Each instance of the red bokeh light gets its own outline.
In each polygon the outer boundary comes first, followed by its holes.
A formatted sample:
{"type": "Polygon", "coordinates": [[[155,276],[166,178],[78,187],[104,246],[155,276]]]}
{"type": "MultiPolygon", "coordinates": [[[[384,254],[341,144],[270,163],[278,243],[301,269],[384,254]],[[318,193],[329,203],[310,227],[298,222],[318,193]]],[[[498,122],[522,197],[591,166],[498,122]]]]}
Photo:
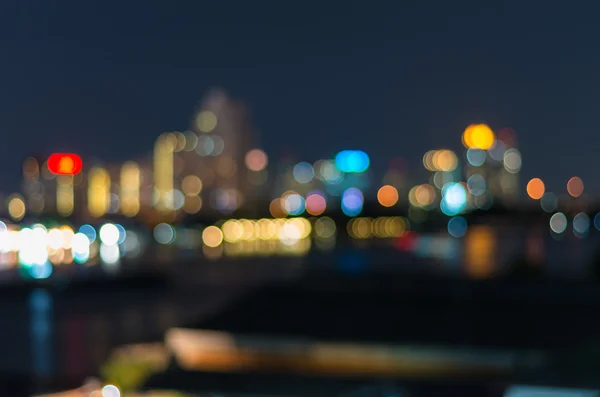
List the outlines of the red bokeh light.
{"type": "Polygon", "coordinates": [[[82,167],[82,161],[80,157],[75,154],[63,153],[55,153],[49,157],[47,162],[48,170],[54,174],[61,175],[76,175],[81,171],[82,167]]]}

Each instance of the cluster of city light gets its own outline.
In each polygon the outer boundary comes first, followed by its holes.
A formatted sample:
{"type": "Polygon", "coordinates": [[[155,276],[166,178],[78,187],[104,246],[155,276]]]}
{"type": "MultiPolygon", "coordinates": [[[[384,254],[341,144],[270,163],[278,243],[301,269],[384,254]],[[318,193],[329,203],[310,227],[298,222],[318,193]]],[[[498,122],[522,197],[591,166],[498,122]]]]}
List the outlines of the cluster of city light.
{"type": "MultiPolygon", "coordinates": [[[[119,214],[129,217],[147,216],[152,224],[158,224],[153,232],[156,241],[164,245],[179,244],[182,235],[186,236],[184,245],[192,247],[195,240],[207,248],[216,248],[230,241],[232,230],[249,230],[247,222],[262,222],[263,226],[276,220],[236,220],[194,231],[172,226],[185,214],[195,215],[207,207],[220,217],[228,216],[250,204],[275,197],[269,204],[270,215],[286,223],[288,217],[310,216],[319,217],[338,209],[349,218],[361,216],[369,194],[371,158],[363,150],[342,150],[332,157],[315,161],[273,164],[265,152],[254,145],[243,120],[243,108],[220,92],[214,92],[193,117],[191,130],[162,133],[156,140],[151,164],[141,161],[127,161],[117,167],[94,162],[86,169],[80,156],[70,153],[54,153],[46,159],[27,158],[23,164],[24,194],[9,195],[5,203],[11,220],[22,222],[45,211],[54,210],[63,217],[72,216],[81,193],[86,197],[87,215],[97,218],[97,223],[108,215],[119,214]],[[265,190],[271,180],[276,190],[274,196],[265,190]],[[56,187],[56,199],[45,197],[56,187]],[[276,178],[266,168],[275,166],[276,178]]],[[[405,179],[389,171],[381,184],[377,184],[377,202],[391,213],[398,204],[408,199],[408,217],[415,222],[422,222],[427,216],[428,211],[439,210],[449,217],[448,232],[458,238],[467,227],[460,215],[475,209],[489,210],[496,198],[514,198],[518,188],[518,176],[523,164],[522,156],[516,147],[514,131],[507,129],[493,131],[486,123],[468,125],[462,134],[463,154],[445,148],[426,151],[422,159],[425,169],[430,172],[429,179],[404,190],[405,179]]],[[[544,211],[554,214],[558,211],[559,195],[548,191],[542,178],[532,178],[526,185],[527,196],[538,201],[544,211]]],[[[98,250],[107,258],[120,258],[123,243],[104,243],[98,250]]],[[[567,183],[567,192],[573,198],[581,197],[584,190],[583,180],[574,176],[567,183]]],[[[278,241],[281,237],[264,238],[264,234],[249,239],[240,238],[234,242],[263,241],[278,241]]],[[[113,226],[106,225],[104,236],[114,236],[113,226]]],[[[562,217],[558,216],[553,220],[559,231],[562,217]]]]}
{"type": "MultiPolygon", "coordinates": [[[[465,156],[465,166],[461,168],[459,158],[456,153],[448,149],[430,150],[423,157],[423,166],[432,173],[428,183],[413,186],[408,192],[409,216],[415,220],[424,218],[422,212],[417,212],[412,209],[432,210],[437,207],[447,216],[453,217],[473,209],[489,209],[495,196],[515,196],[517,189],[516,174],[521,170],[522,160],[519,151],[509,145],[514,145],[514,138],[511,132],[502,131],[498,137],[487,124],[471,124],[465,130],[461,138],[466,149],[465,156]],[[461,180],[460,172],[464,172],[466,180],[461,180]]],[[[463,228],[461,218],[456,218],[450,226],[449,231],[451,235],[460,235],[463,228]]],[[[539,183],[535,180],[528,189],[541,198],[539,183]]]]}
{"type": "Polygon", "coordinates": [[[226,220],[221,227],[224,242],[235,243],[243,241],[266,240],[277,240],[285,244],[291,245],[298,241],[310,237],[312,230],[312,226],[309,220],[305,218],[273,219],[268,219],[264,218],[259,220],[237,219],[226,220]]]}
{"type": "Polygon", "coordinates": [[[379,217],[375,218],[363,217],[357,217],[350,220],[347,225],[347,231],[350,237],[357,239],[384,238],[395,238],[403,236],[410,228],[410,223],[406,218],[398,216],[393,216],[391,217],[379,217]]]}
{"type": "MultiPolygon", "coordinates": [[[[559,202],[559,198],[556,193],[546,191],[546,187],[543,181],[539,178],[533,178],[528,181],[526,188],[527,195],[534,200],[539,200],[542,210],[548,213],[553,213],[557,210],[559,202]]],[[[573,198],[578,198],[583,195],[584,187],[583,180],[576,176],[568,179],[566,186],[567,193],[573,198]]],[[[557,213],[553,221],[554,227],[551,227],[553,231],[562,230],[562,226],[564,222],[566,228],[566,217],[563,221],[563,213],[557,213]]],[[[558,234],[562,233],[562,231],[556,233],[558,234]]]]}
{"type": "Polygon", "coordinates": [[[55,266],[73,264],[87,264],[99,256],[102,263],[109,264],[117,263],[120,257],[126,253],[133,258],[137,257],[141,251],[140,242],[136,233],[132,231],[127,233],[121,225],[113,224],[104,224],[97,233],[95,228],[90,225],[82,225],[76,233],[71,226],[66,225],[48,228],[41,224],[35,224],[30,227],[7,226],[4,222],[0,222],[0,265],[7,267],[19,265],[25,269],[31,277],[38,279],[48,278],[52,273],[55,266]]]}
{"type": "Polygon", "coordinates": [[[423,157],[423,163],[426,169],[433,172],[438,171],[443,171],[448,172],[453,171],[457,168],[458,164],[458,158],[454,152],[450,150],[444,149],[439,150],[431,150],[426,153],[423,157]]]}

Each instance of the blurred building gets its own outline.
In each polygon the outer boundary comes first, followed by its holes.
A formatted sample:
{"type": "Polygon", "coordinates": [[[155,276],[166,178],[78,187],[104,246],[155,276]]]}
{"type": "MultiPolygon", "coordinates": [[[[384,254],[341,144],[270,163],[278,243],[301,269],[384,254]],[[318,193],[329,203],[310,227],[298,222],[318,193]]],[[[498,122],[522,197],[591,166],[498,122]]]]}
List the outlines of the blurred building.
{"type": "MultiPolygon", "coordinates": [[[[54,201],[47,195],[55,189],[52,189],[47,179],[42,177],[42,167],[44,164],[44,159],[40,156],[30,156],[23,161],[22,172],[22,191],[24,195],[25,202],[27,207],[32,214],[36,215],[40,214],[50,206],[54,201]]],[[[48,173],[43,174],[47,177],[53,177],[48,173]]]]}
{"type": "Polygon", "coordinates": [[[519,175],[522,163],[521,154],[517,148],[517,143],[514,131],[507,129],[502,129],[498,133],[489,149],[485,150],[474,148],[468,148],[465,154],[467,161],[464,169],[465,179],[471,193],[474,207],[486,209],[495,203],[512,204],[518,199],[519,189],[519,175]]]}
{"type": "MultiPolygon", "coordinates": [[[[243,206],[251,194],[252,186],[249,176],[249,171],[245,164],[245,157],[255,142],[254,133],[247,109],[242,102],[232,99],[222,90],[214,89],[206,95],[193,119],[192,131],[198,137],[194,147],[190,144],[177,151],[176,160],[175,177],[177,185],[183,192],[187,202],[192,200],[197,191],[201,190],[200,196],[204,207],[209,211],[214,210],[224,213],[230,213],[243,206]],[[199,185],[194,177],[199,177],[199,185]]],[[[191,210],[196,206],[191,205],[191,210]]]]}

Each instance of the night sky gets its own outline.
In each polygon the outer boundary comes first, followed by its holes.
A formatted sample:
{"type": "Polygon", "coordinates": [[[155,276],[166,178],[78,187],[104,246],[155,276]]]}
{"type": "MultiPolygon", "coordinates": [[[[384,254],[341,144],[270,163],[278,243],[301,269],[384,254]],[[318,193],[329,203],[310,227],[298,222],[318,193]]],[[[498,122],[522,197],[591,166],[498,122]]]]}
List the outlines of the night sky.
{"type": "Polygon", "coordinates": [[[161,132],[188,128],[194,110],[207,89],[218,85],[249,104],[262,147],[273,157],[284,150],[295,152],[297,160],[315,160],[345,148],[362,148],[368,152],[376,169],[383,169],[391,156],[405,156],[413,170],[422,168],[421,157],[428,149],[445,147],[461,149],[460,135],[467,123],[484,121],[495,129],[508,126],[516,130],[524,160],[522,178],[542,177],[551,190],[563,192],[568,177],[581,175],[589,191],[600,192],[595,161],[600,145],[597,116],[600,105],[600,25],[597,21],[598,6],[589,1],[590,9],[555,1],[475,2],[431,1],[327,1],[311,2],[265,1],[87,1],[21,0],[3,2],[0,8],[0,131],[2,139],[0,191],[16,190],[21,160],[31,152],[70,151],[111,161],[138,158],[150,151],[155,137],[161,132]]]}

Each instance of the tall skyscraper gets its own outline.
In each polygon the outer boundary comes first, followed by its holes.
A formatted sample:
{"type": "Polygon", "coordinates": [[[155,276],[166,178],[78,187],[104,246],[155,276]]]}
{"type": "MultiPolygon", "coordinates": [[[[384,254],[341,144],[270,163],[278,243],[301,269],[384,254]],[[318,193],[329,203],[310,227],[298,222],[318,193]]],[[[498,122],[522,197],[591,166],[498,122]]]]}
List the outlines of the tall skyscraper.
{"type": "Polygon", "coordinates": [[[173,210],[173,199],[174,193],[173,189],[174,183],[174,151],[177,144],[175,135],[171,133],[165,133],[160,136],[155,143],[154,152],[154,173],[155,203],[156,209],[162,212],[167,212],[173,210]]]}
{"type": "Polygon", "coordinates": [[[249,191],[248,171],[244,161],[246,153],[251,149],[254,142],[254,136],[246,108],[241,102],[232,99],[222,90],[216,89],[209,92],[203,101],[193,119],[192,131],[197,135],[197,141],[194,149],[195,159],[190,151],[186,152],[185,148],[176,155],[184,159],[176,177],[181,183],[189,175],[198,176],[202,182],[202,198],[209,208],[225,213],[231,212],[237,209],[242,205],[249,191]]]}

